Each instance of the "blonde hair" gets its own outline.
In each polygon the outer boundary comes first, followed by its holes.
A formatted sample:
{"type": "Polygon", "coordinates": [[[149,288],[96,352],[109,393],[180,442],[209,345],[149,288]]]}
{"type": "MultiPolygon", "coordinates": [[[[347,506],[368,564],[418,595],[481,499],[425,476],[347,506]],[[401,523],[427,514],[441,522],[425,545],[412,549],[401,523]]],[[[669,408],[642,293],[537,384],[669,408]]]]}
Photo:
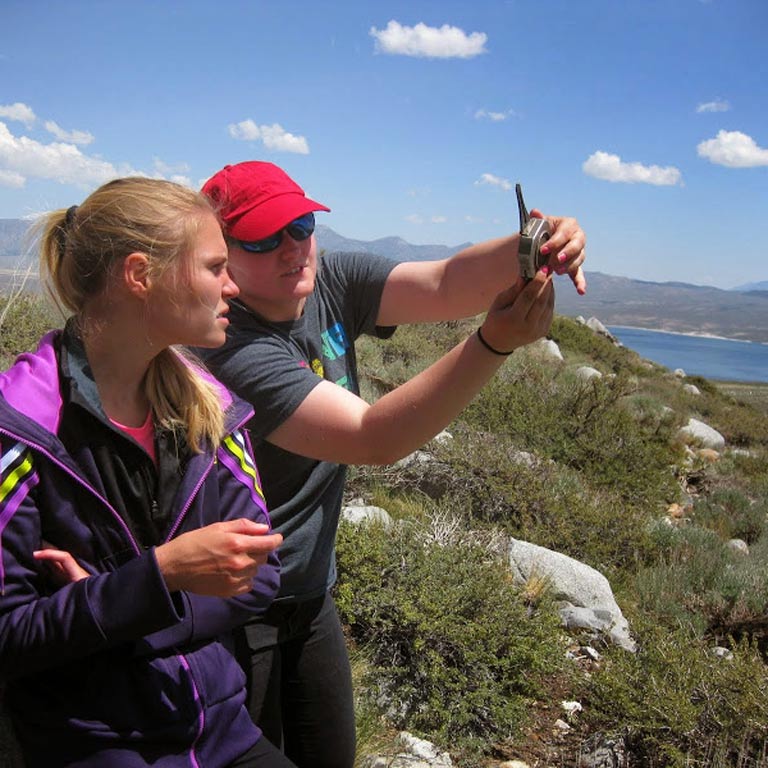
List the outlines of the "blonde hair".
{"type": "MultiPolygon", "coordinates": [[[[52,212],[41,222],[40,273],[48,291],[61,309],[69,310],[79,321],[87,301],[104,293],[115,268],[131,253],[140,252],[148,255],[150,274],[157,276],[181,263],[181,256],[192,246],[203,212],[214,213],[204,196],[180,185],[167,181],[136,177],[116,179],[100,187],[79,206],[52,212]]],[[[155,421],[165,428],[183,428],[192,451],[200,452],[205,440],[215,449],[223,438],[224,423],[220,392],[215,383],[202,377],[197,366],[183,352],[169,346],[151,360],[144,382],[145,392],[153,410],[155,421]]]]}

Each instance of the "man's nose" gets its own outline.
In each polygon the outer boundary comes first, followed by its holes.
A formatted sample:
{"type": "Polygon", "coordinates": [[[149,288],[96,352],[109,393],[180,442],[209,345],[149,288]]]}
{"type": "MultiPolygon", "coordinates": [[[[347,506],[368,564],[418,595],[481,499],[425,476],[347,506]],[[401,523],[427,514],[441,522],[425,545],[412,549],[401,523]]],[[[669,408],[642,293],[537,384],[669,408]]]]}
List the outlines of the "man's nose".
{"type": "Polygon", "coordinates": [[[290,256],[294,255],[302,246],[302,241],[295,240],[288,231],[284,231],[283,234],[282,247],[280,250],[281,257],[290,256]]]}

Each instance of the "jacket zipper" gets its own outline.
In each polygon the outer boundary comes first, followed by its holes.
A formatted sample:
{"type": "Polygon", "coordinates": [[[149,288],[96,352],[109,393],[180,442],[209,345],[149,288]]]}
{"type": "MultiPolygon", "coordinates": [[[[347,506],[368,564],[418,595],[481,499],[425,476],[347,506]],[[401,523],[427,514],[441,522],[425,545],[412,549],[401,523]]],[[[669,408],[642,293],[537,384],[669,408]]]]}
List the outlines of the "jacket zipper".
{"type": "MultiPolygon", "coordinates": [[[[213,467],[218,461],[215,453],[208,464],[202,472],[199,480],[194,487],[170,529],[168,535],[164,541],[165,544],[174,536],[181,524],[194,499],[207,477],[213,467]]],[[[227,436],[240,429],[244,426],[253,415],[253,411],[251,409],[240,421],[227,430],[227,436]]]]}

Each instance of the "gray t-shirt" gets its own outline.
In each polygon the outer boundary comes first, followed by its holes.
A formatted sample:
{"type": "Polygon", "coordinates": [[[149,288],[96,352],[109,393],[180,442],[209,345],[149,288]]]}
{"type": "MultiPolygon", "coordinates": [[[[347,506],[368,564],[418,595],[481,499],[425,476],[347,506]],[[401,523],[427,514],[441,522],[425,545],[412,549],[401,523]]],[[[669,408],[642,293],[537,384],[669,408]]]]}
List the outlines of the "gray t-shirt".
{"type": "Polygon", "coordinates": [[[387,338],[395,329],[375,326],[384,284],[396,262],[365,253],[334,253],[318,258],[318,271],[314,291],[308,298],[301,318],[290,322],[268,322],[236,300],[231,303],[226,344],[218,349],[198,350],[215,375],[227,386],[253,405],[256,414],[248,425],[273,527],[285,537],[279,552],[281,563],[280,600],[305,600],[320,595],[335,582],[335,541],[346,474],[345,465],[318,461],[283,450],[264,439],[294,412],[303,400],[323,378],[359,394],[354,342],[362,333],[387,338]]]}

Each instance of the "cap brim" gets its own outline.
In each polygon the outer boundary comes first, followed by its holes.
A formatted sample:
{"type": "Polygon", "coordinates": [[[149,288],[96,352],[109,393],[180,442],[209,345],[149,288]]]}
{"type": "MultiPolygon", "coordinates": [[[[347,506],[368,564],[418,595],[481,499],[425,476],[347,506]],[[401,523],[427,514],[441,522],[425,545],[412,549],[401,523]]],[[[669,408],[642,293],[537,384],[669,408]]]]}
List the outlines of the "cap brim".
{"type": "Polygon", "coordinates": [[[227,229],[227,234],[235,239],[247,241],[254,241],[262,239],[276,233],[292,221],[297,218],[311,212],[320,211],[330,212],[330,208],[299,194],[293,193],[287,193],[272,198],[246,212],[235,223],[229,222],[227,229]]]}

